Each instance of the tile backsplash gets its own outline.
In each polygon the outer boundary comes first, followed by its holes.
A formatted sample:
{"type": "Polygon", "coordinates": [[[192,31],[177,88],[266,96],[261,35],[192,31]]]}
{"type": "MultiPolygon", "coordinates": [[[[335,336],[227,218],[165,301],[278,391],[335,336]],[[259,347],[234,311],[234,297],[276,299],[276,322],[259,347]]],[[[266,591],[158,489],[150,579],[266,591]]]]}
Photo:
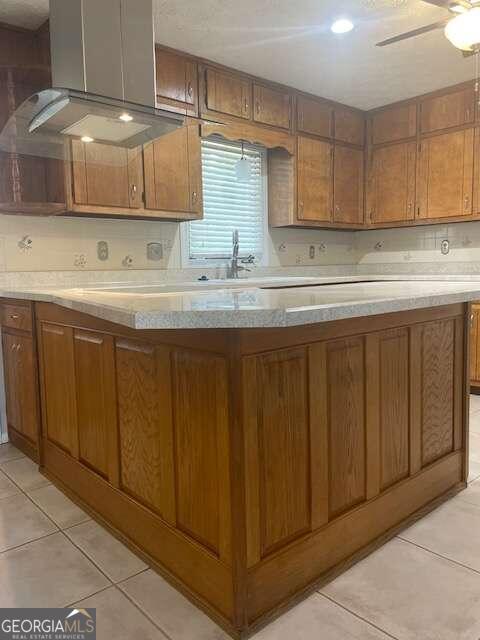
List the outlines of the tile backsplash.
{"type": "Polygon", "coordinates": [[[454,272],[465,272],[480,273],[480,223],[476,221],[461,223],[366,231],[355,233],[355,249],[358,267],[361,272],[387,271],[401,273],[454,272]]]}
{"type": "MultiPolygon", "coordinates": [[[[0,272],[95,271],[180,270],[182,266],[180,227],[178,223],[162,222],[68,218],[46,218],[0,215],[0,272]]],[[[335,266],[354,266],[362,273],[384,272],[422,273],[433,272],[480,273],[480,222],[463,223],[353,232],[345,231],[298,229],[269,229],[267,241],[267,254],[262,265],[268,268],[335,266]]]]}
{"type": "MultiPolygon", "coordinates": [[[[8,272],[63,271],[107,271],[177,269],[182,267],[180,228],[179,223],[118,220],[100,220],[81,218],[46,218],[0,215],[0,271],[8,272]]],[[[267,255],[263,263],[266,267],[337,265],[353,265],[356,261],[354,234],[349,232],[296,229],[271,229],[268,234],[267,255]]]]}

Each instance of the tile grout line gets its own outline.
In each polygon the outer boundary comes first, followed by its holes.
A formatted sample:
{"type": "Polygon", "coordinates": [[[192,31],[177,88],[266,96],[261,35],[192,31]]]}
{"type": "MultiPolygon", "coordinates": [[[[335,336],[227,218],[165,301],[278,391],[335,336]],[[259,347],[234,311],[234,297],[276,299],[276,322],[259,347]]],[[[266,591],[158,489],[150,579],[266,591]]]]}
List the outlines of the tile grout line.
{"type": "MultiPolygon", "coordinates": [[[[65,532],[67,530],[91,520],[91,518],[62,529],[44,509],[34,501],[28,493],[5,472],[3,472],[29,501],[44,514],[57,529],[57,530],[51,533],[10,548],[0,552],[0,554],[15,549],[28,545],[36,541],[61,533],[66,540],[72,544],[107,580],[110,584],[95,592],[88,594],[75,602],[78,602],[94,596],[113,587],[134,605],[137,610],[145,617],[169,640],[173,640],[153,619],[118,586],[93,559],[88,556],[65,532]]],[[[151,569],[148,565],[147,568],[133,574],[118,582],[124,582],[151,569]]],[[[30,490],[33,491],[48,486],[56,486],[50,482],[49,483],[30,490]]]]}
{"type": "Polygon", "coordinates": [[[316,591],[315,594],[330,601],[338,606],[356,618],[364,622],[387,636],[393,640],[401,640],[396,636],[392,635],[391,633],[380,627],[366,618],[359,614],[349,609],[348,607],[334,599],[334,598],[319,591],[316,591]]]}
{"type": "Polygon", "coordinates": [[[397,536],[397,539],[401,540],[401,541],[416,547],[425,551],[430,554],[442,559],[457,566],[464,568],[480,576],[480,571],[474,568],[464,564],[458,561],[443,555],[419,544],[411,541],[400,536],[397,536]]]}
{"type": "Polygon", "coordinates": [[[35,542],[40,540],[44,540],[44,539],[60,533],[60,531],[57,527],[57,530],[52,532],[27,541],[15,546],[9,547],[0,551],[0,556],[5,553],[16,550],[35,542]]]}
{"type": "MultiPolygon", "coordinates": [[[[129,594],[122,590],[120,586],[121,582],[118,583],[114,584],[114,587],[133,605],[144,616],[169,640],[175,640],[168,634],[167,634],[153,618],[135,602],[129,594]]],[[[123,582],[125,582],[131,578],[126,578],[123,582]]]]}

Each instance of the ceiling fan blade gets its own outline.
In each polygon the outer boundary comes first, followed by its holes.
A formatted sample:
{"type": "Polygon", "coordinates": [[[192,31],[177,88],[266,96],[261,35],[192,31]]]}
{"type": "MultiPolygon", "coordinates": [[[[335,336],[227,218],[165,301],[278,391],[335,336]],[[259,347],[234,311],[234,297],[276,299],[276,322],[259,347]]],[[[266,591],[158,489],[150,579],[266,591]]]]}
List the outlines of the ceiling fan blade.
{"type": "Polygon", "coordinates": [[[376,44],[376,46],[382,47],[407,39],[421,35],[437,29],[440,29],[446,26],[450,19],[449,17],[445,19],[413,30],[385,40],[376,44]]]}
{"type": "Polygon", "coordinates": [[[450,2],[449,0],[424,0],[422,1],[428,4],[443,8],[448,9],[450,2]]]}
{"type": "Polygon", "coordinates": [[[423,0],[425,3],[445,9],[449,9],[451,5],[460,5],[468,9],[472,7],[476,0],[471,1],[469,0],[423,0]]]}

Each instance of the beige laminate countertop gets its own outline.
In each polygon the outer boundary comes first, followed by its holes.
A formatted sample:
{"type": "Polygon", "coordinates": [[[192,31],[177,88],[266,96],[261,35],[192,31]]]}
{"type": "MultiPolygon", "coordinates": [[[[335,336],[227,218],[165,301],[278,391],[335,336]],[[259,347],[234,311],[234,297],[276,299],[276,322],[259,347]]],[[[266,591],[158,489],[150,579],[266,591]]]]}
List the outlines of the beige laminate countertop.
{"type": "Polygon", "coordinates": [[[304,325],[346,318],[357,317],[471,301],[480,299],[480,276],[363,276],[356,275],[336,277],[285,277],[257,278],[232,281],[182,282],[163,282],[158,284],[140,285],[116,283],[70,288],[22,288],[0,291],[1,297],[49,302],[113,322],[137,329],[269,328],[304,325]]]}

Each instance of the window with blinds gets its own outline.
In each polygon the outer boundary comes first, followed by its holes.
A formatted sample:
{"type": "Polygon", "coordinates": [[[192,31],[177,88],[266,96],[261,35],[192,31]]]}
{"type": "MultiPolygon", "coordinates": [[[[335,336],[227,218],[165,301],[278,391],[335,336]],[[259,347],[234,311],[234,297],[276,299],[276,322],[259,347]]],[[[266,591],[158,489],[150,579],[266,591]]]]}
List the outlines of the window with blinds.
{"type": "Polygon", "coordinates": [[[217,259],[230,257],[232,252],[232,234],[234,230],[239,230],[240,248],[240,256],[246,256],[252,254],[257,258],[262,256],[264,244],[265,200],[265,172],[264,168],[266,157],[264,148],[244,144],[243,155],[248,161],[248,169],[247,180],[238,169],[238,163],[242,156],[242,147],[240,143],[229,142],[222,139],[211,138],[202,140],[202,167],[204,214],[203,220],[188,223],[188,255],[191,260],[206,258],[217,259]]]}

